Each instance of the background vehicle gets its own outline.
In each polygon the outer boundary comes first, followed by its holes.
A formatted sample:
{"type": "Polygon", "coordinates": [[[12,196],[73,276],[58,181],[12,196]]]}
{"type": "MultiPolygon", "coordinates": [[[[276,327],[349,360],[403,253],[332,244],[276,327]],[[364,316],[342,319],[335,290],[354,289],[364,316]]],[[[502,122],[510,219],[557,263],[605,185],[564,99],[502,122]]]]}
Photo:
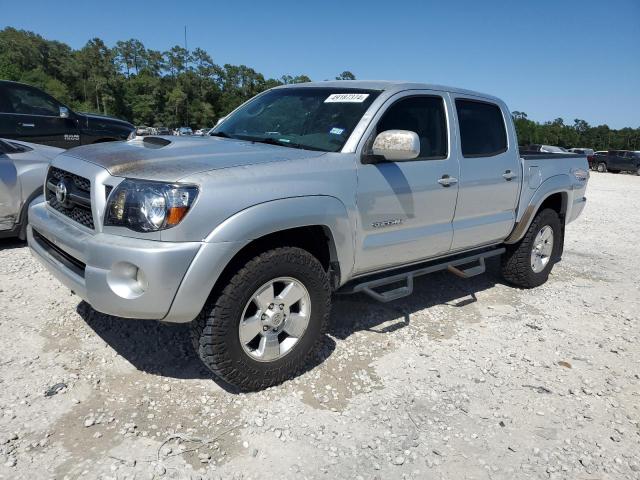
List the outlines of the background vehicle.
{"type": "Polygon", "coordinates": [[[189,136],[193,135],[193,132],[191,128],[189,127],[180,127],[175,131],[175,135],[180,136],[189,136]]]}
{"type": "Polygon", "coordinates": [[[562,147],[547,145],[533,144],[526,147],[528,151],[548,153],[562,154],[573,153],[562,147]]]}
{"type": "Polygon", "coordinates": [[[42,193],[42,186],[50,160],[63,151],[62,149],[17,141],[0,139],[0,238],[17,237],[26,240],[27,210],[29,203],[42,193]]]}
{"type": "Polygon", "coordinates": [[[154,127],[153,132],[154,135],[166,136],[167,135],[173,135],[173,133],[169,128],[165,127],[154,127]]]}
{"type": "Polygon", "coordinates": [[[590,167],[600,172],[605,172],[618,173],[622,171],[628,171],[640,175],[640,152],[621,150],[611,150],[605,153],[597,152],[590,161],[590,167]]]}
{"type": "Polygon", "coordinates": [[[134,129],[130,123],[109,117],[92,114],[76,113],[44,92],[34,87],[20,83],[0,80],[0,137],[25,141],[63,148],[70,148],[80,145],[127,139],[134,129]]]}
{"type": "Polygon", "coordinates": [[[136,129],[136,136],[142,136],[151,135],[152,133],[152,128],[147,126],[137,126],[136,129]]]}
{"type": "Polygon", "coordinates": [[[587,148],[570,148],[569,152],[578,154],[582,155],[586,155],[588,161],[591,168],[592,161],[593,163],[595,153],[593,149],[587,148]]]}
{"type": "Polygon", "coordinates": [[[110,145],[81,147],[57,157],[48,173],[46,200],[30,207],[29,243],[33,252],[57,278],[99,311],[123,317],[191,323],[194,345],[203,362],[220,377],[242,389],[259,389],[281,382],[301,369],[319,347],[328,322],[332,292],[363,292],[380,301],[390,301],[411,294],[415,277],[445,268],[465,278],[484,272],[486,258],[502,256],[502,274],[510,283],[527,289],[543,284],[563,252],[564,226],[576,218],[584,208],[588,168],[586,157],[573,154],[520,154],[510,111],[500,99],[467,90],[396,82],[335,81],[283,86],[264,92],[229,114],[205,139],[177,138],[146,138],[110,145]],[[59,182],[88,185],[91,189],[61,204],[57,197],[59,182]]]}
{"type": "Polygon", "coordinates": [[[567,151],[574,153],[582,155],[591,156],[595,154],[594,150],[589,148],[571,148],[567,151]]]}

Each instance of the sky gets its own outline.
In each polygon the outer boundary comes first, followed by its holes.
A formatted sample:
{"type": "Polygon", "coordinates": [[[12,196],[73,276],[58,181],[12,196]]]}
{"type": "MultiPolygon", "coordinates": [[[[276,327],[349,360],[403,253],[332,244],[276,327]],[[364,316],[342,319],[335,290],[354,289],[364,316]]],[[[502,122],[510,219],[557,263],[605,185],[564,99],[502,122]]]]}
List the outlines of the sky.
{"type": "Polygon", "coordinates": [[[544,121],[562,117],[567,124],[580,117],[593,125],[606,124],[613,128],[640,127],[640,0],[547,0],[333,1],[245,1],[239,2],[156,0],[152,2],[100,1],[0,0],[0,29],[8,26],[33,31],[48,39],[61,41],[80,49],[90,38],[99,37],[112,47],[116,41],[137,38],[148,48],[164,51],[177,44],[184,46],[184,26],[189,49],[199,47],[209,52],[216,63],[244,64],[269,77],[305,74],[316,80],[332,79],[345,69],[354,73],[358,79],[406,80],[455,86],[492,94],[506,101],[511,110],[525,111],[532,120],[544,121]]]}

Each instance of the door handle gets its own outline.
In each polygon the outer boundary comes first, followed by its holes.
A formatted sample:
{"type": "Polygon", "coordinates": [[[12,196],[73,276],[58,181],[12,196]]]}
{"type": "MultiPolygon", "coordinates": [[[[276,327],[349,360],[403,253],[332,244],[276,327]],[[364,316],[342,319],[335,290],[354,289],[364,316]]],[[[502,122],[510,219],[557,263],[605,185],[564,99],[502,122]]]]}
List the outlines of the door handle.
{"type": "Polygon", "coordinates": [[[443,178],[438,179],[438,183],[445,187],[448,187],[457,183],[458,181],[459,180],[446,174],[441,177],[443,178]]]}
{"type": "Polygon", "coordinates": [[[518,176],[510,170],[506,170],[504,174],[502,175],[505,180],[510,181],[518,176]]]}
{"type": "Polygon", "coordinates": [[[35,124],[33,123],[19,123],[19,126],[31,128],[35,127],[35,124]]]}

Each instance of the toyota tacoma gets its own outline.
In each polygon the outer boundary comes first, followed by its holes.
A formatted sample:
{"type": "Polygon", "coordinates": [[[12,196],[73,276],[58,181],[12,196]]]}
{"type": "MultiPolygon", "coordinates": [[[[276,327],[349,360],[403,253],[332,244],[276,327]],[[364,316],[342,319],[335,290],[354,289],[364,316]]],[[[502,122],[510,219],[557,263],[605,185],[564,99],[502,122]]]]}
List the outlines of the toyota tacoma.
{"type": "Polygon", "coordinates": [[[127,318],[190,323],[194,345],[201,360],[219,377],[242,390],[254,390],[280,383],[302,369],[320,345],[328,324],[332,293],[362,292],[384,303],[411,294],[416,276],[446,269],[464,278],[483,273],[487,257],[501,257],[503,278],[517,287],[530,288],[543,284],[562,253],[566,226],[583,211],[589,170],[585,155],[520,154],[510,111],[500,99],[468,90],[416,83],[355,81],[338,81],[276,87],[256,96],[225,117],[205,139],[189,137],[144,137],[125,142],[77,147],[57,156],[48,171],[43,198],[31,205],[28,239],[32,251],[57,278],[99,312],[127,318]]]}

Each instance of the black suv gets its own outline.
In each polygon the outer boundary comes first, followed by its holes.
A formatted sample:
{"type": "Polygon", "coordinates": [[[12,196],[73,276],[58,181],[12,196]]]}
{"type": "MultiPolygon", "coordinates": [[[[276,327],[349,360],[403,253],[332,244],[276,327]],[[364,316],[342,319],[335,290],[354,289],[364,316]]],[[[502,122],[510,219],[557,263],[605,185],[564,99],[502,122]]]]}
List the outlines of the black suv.
{"type": "Polygon", "coordinates": [[[640,151],[611,150],[606,153],[596,153],[590,160],[590,164],[593,169],[602,172],[618,173],[621,171],[629,171],[640,175],[640,151]]]}
{"type": "Polygon", "coordinates": [[[48,145],[63,148],[69,148],[80,145],[126,139],[135,128],[130,123],[110,117],[74,112],[44,92],[34,87],[20,83],[0,80],[0,138],[7,138],[48,145]]]}

